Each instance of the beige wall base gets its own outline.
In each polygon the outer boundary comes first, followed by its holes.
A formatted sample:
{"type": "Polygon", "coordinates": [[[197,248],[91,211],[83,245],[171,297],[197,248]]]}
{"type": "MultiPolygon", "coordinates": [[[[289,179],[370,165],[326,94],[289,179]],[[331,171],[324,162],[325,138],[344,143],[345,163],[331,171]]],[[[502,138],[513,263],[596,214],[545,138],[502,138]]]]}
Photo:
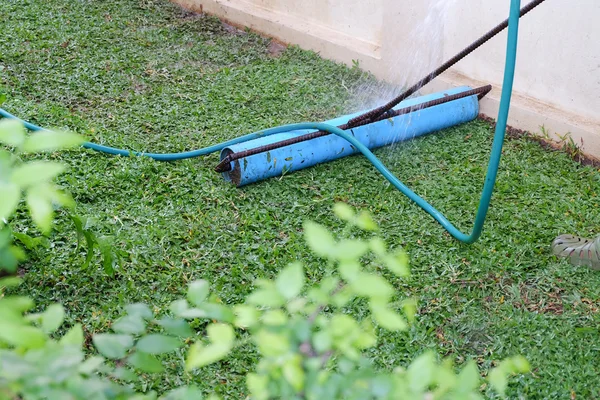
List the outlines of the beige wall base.
{"type": "MultiPolygon", "coordinates": [[[[554,106],[514,93],[512,97],[508,124],[515,128],[527,131],[535,135],[541,136],[548,135],[549,139],[559,142],[565,139],[565,135],[569,135],[585,154],[600,160],[600,122],[560,110],[554,106]]],[[[453,87],[465,85],[475,87],[487,84],[487,82],[476,81],[455,72],[450,71],[435,80],[424,89],[425,93],[443,90],[453,87]]],[[[486,116],[496,119],[499,108],[502,87],[494,85],[492,90],[480,103],[480,112],[486,116]]]]}

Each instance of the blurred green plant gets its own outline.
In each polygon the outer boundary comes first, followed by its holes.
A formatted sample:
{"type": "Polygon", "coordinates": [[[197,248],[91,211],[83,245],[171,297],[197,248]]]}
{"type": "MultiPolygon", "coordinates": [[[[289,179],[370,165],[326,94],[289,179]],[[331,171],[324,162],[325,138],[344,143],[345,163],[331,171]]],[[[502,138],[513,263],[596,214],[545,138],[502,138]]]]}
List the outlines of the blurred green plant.
{"type": "Polygon", "coordinates": [[[91,220],[78,216],[73,212],[75,203],[70,195],[62,190],[54,183],[54,179],[65,170],[65,166],[57,162],[41,160],[32,160],[24,161],[23,158],[32,154],[56,151],[76,147],[82,144],[84,140],[81,136],[71,132],[61,131],[41,131],[28,136],[22,123],[14,120],[5,119],[0,121],[0,142],[5,148],[0,147],[0,271],[4,270],[10,274],[15,272],[19,261],[26,257],[23,249],[13,244],[13,239],[18,239],[29,251],[48,243],[46,238],[51,232],[55,211],[59,207],[66,209],[78,232],[78,244],[85,238],[87,255],[84,267],[88,266],[94,254],[94,249],[98,247],[103,259],[103,267],[106,273],[113,275],[115,258],[108,237],[98,237],[92,230],[91,220]],[[33,223],[44,236],[34,237],[22,232],[13,232],[9,224],[19,205],[24,199],[33,223]]]}
{"type": "MultiPolygon", "coordinates": [[[[303,264],[295,262],[283,269],[274,280],[260,279],[244,303],[230,307],[218,302],[211,296],[209,283],[200,279],[189,284],[186,298],[174,301],[165,315],[156,315],[145,303],[126,306],[126,314],[112,324],[112,332],[93,335],[92,341],[99,354],[86,358],[83,349],[84,336],[81,325],[74,325],[62,338],[54,339],[50,336],[62,325],[65,312],[61,305],[52,305],[43,313],[23,314],[34,306],[32,299],[7,296],[0,300],[0,399],[201,399],[203,394],[193,386],[182,387],[160,396],[156,393],[135,393],[128,382],[137,381],[142,374],[161,373],[164,369],[160,356],[185,348],[185,371],[192,371],[224,359],[234,347],[253,345],[261,356],[255,370],[246,374],[246,385],[253,399],[479,399],[485,385],[475,362],[467,362],[457,374],[451,360],[437,361],[433,352],[425,352],[405,368],[400,366],[392,371],[377,371],[365,353],[378,344],[378,327],[390,331],[405,331],[416,316],[416,303],[413,298],[392,302],[396,292],[391,283],[373,269],[383,267],[402,279],[409,275],[408,257],[403,250],[389,250],[385,242],[376,235],[369,239],[347,238],[337,239],[326,227],[308,221],[304,227],[306,241],[311,250],[325,261],[327,268],[326,276],[317,284],[308,287],[303,264]],[[347,312],[348,306],[365,301],[369,309],[360,320],[347,312]],[[206,337],[198,338],[191,321],[207,320],[206,337]]],[[[529,372],[528,362],[523,357],[514,357],[503,361],[489,373],[487,381],[500,395],[504,395],[510,374],[529,372]]],[[[357,214],[347,205],[337,204],[334,211],[347,225],[346,232],[350,233],[355,229],[374,232],[378,227],[368,213],[357,214]]],[[[2,281],[2,285],[15,285],[17,280],[2,281]]]]}
{"type": "MultiPolygon", "coordinates": [[[[73,133],[54,131],[43,131],[28,136],[23,125],[17,121],[5,119],[0,122],[0,143],[12,149],[0,148],[0,269],[4,269],[10,273],[15,273],[18,262],[26,257],[23,250],[12,244],[13,234],[8,222],[15,213],[20,202],[24,199],[31,218],[36,227],[46,236],[51,231],[54,214],[55,206],[71,208],[75,205],[73,199],[66,193],[60,190],[53,181],[65,168],[61,163],[41,160],[23,161],[22,156],[32,153],[47,152],[77,146],[83,142],[83,138],[73,133]]],[[[35,246],[39,241],[25,234],[16,234],[17,239],[27,246],[35,246]]]]}

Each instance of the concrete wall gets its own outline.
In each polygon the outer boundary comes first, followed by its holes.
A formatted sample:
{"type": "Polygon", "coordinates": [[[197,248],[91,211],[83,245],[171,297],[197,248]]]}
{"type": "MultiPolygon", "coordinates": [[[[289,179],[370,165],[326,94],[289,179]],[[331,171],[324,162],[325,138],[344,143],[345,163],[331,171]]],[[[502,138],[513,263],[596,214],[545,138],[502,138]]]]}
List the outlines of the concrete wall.
{"type": "MultiPolygon", "coordinates": [[[[350,64],[359,59],[361,67],[388,81],[401,84],[411,84],[443,60],[447,59],[507,17],[510,2],[505,0],[221,0],[174,0],[188,8],[199,9],[290,43],[319,52],[324,57],[350,64]]],[[[600,23],[600,0],[548,0],[521,20],[520,43],[514,98],[509,124],[538,134],[542,125],[551,133],[570,134],[586,153],[600,158],[600,23]]],[[[504,62],[506,36],[504,32],[425,88],[425,92],[463,84],[492,83],[495,91],[482,103],[482,111],[493,117],[497,112],[504,62]]]]}

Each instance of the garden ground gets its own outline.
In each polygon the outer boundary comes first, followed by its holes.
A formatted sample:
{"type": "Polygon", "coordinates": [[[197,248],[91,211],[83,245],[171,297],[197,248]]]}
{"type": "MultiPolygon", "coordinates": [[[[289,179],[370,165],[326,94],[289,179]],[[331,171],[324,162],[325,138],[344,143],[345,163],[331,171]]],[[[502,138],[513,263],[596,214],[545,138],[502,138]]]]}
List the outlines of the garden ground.
{"type": "MultiPolygon", "coordinates": [[[[223,303],[242,302],[257,277],[271,277],[289,261],[304,260],[311,279],[319,280],[323,269],[302,242],[302,221],[314,219],[335,230],[341,227],[330,208],[338,200],[372,212],[391,246],[404,246],[410,255],[413,275],[409,281],[395,280],[399,294],[417,296],[420,306],[418,320],[408,333],[384,335],[372,356],[382,369],[403,365],[426,349],[434,348],[440,356],[454,356],[459,363],[475,358],[484,368],[505,357],[520,353],[529,359],[535,372],[512,381],[509,397],[548,398],[599,398],[600,388],[597,366],[600,354],[600,274],[551,257],[549,245],[556,234],[569,233],[592,236],[600,233],[600,171],[574,163],[565,153],[548,151],[522,137],[507,141],[492,205],[482,238],[475,245],[463,245],[450,238],[436,222],[387,184],[363,157],[350,157],[238,190],[212,171],[218,156],[162,164],[145,158],[122,158],[81,150],[50,155],[71,166],[60,182],[75,196],[78,214],[95,219],[95,232],[112,236],[119,259],[114,278],[105,275],[99,258],[84,270],[85,251],[76,251],[76,231],[63,214],[51,239],[52,248],[35,251],[24,267],[24,284],[19,288],[43,306],[59,300],[68,310],[68,322],[82,322],[88,333],[108,330],[128,302],[145,301],[162,310],[185,291],[187,281],[207,278],[223,303]]],[[[268,39],[224,25],[215,18],[188,13],[163,0],[74,1],[64,0],[5,0],[0,11],[0,80],[7,110],[43,126],[69,128],[98,143],[136,150],[172,152],[201,147],[263,128],[292,122],[324,120],[356,109],[360,91],[372,79],[359,71],[320,59],[316,54],[291,47],[278,54],[268,39]]],[[[485,174],[493,130],[488,123],[480,120],[376,153],[402,179],[465,230],[470,229],[485,174]]],[[[256,355],[241,348],[228,359],[189,375],[176,369],[180,356],[172,357],[169,373],[144,379],[143,388],[163,389],[191,381],[232,398],[243,398],[245,372],[252,367],[256,355]]],[[[33,232],[24,212],[16,228],[33,232]]]]}

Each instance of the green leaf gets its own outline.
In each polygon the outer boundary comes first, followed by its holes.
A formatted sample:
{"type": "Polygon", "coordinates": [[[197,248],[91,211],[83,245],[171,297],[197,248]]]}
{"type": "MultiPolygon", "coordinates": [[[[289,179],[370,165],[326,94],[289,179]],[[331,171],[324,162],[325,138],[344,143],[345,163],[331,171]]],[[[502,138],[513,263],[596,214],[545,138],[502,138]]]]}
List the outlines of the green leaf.
{"type": "Polygon", "coordinates": [[[475,361],[470,360],[461,371],[458,376],[457,386],[462,393],[468,393],[476,390],[480,386],[480,382],[481,378],[475,361]]]}
{"type": "Polygon", "coordinates": [[[181,342],[179,339],[169,336],[158,334],[150,334],[139,339],[135,347],[140,351],[150,354],[162,354],[166,353],[171,352],[181,347],[181,342]]]}
{"type": "Polygon", "coordinates": [[[42,315],[42,320],[41,327],[43,331],[47,333],[51,333],[58,329],[62,324],[64,320],[65,312],[63,306],[59,304],[51,304],[42,315]]]}
{"type": "Polygon", "coordinates": [[[510,358],[502,361],[499,366],[491,370],[488,376],[488,379],[493,388],[503,397],[505,396],[505,392],[508,384],[508,376],[512,374],[529,372],[530,368],[529,362],[522,356],[510,358]]]}
{"type": "Polygon", "coordinates": [[[10,216],[14,213],[20,200],[21,196],[21,189],[17,184],[8,182],[0,182],[0,225],[2,224],[1,220],[8,220],[10,216]]]}
{"type": "Polygon", "coordinates": [[[117,334],[98,334],[93,336],[93,342],[95,346],[101,354],[110,359],[120,359],[125,357],[127,350],[133,347],[133,338],[131,335],[117,334]]]}
{"type": "Polygon", "coordinates": [[[177,316],[181,316],[181,314],[188,310],[189,306],[186,300],[184,299],[180,299],[174,301],[170,304],[169,309],[171,312],[177,316]]]}
{"type": "Polygon", "coordinates": [[[370,248],[376,255],[381,256],[385,255],[387,251],[387,246],[384,240],[378,237],[374,238],[372,238],[369,243],[370,248]]]}
{"type": "Polygon", "coordinates": [[[93,356],[84,361],[78,368],[79,373],[86,375],[90,375],[96,372],[103,364],[105,360],[103,357],[97,356],[93,356]]]}
{"type": "Polygon", "coordinates": [[[259,280],[256,284],[262,288],[255,291],[249,295],[246,299],[247,303],[265,307],[279,307],[285,304],[285,299],[279,292],[273,282],[265,280],[259,280]]]}
{"type": "Polygon", "coordinates": [[[305,282],[305,278],[303,270],[302,264],[298,263],[293,263],[282,270],[278,275],[275,282],[276,287],[279,293],[288,300],[292,299],[300,294],[305,282]]]}
{"type": "Polygon", "coordinates": [[[339,262],[338,270],[341,277],[348,282],[352,282],[358,279],[359,275],[361,271],[361,265],[358,261],[354,260],[343,260],[339,262]]]}
{"type": "Polygon", "coordinates": [[[0,271],[4,270],[11,274],[16,272],[19,260],[19,256],[23,254],[21,251],[19,255],[19,249],[14,246],[8,246],[10,247],[0,248],[0,271]]]}
{"type": "Polygon", "coordinates": [[[417,301],[414,299],[405,299],[402,304],[403,310],[406,316],[410,322],[414,322],[416,313],[417,311],[417,301]]]}
{"type": "Polygon", "coordinates": [[[100,252],[101,252],[103,261],[102,262],[103,268],[106,274],[110,276],[114,276],[114,265],[116,261],[113,255],[113,246],[112,248],[113,240],[110,236],[101,236],[96,239],[100,252]]]}
{"type": "Polygon", "coordinates": [[[343,314],[335,314],[331,319],[330,329],[329,331],[334,339],[341,339],[345,341],[352,335],[357,332],[359,327],[357,321],[349,315],[343,314]]]}
{"type": "Polygon", "coordinates": [[[374,318],[381,327],[390,331],[401,331],[406,330],[408,326],[404,319],[401,316],[389,309],[385,305],[381,304],[375,304],[371,303],[371,308],[374,318]]]}
{"type": "Polygon", "coordinates": [[[82,268],[87,269],[93,257],[94,253],[94,248],[96,244],[95,235],[94,237],[93,233],[88,230],[84,230],[83,233],[83,237],[84,235],[86,241],[87,251],[86,258],[82,267],[82,268]]]}
{"type": "Polygon", "coordinates": [[[204,346],[199,342],[195,342],[189,349],[186,361],[186,372],[196,368],[200,368],[220,360],[227,355],[228,351],[218,346],[204,346]]]}
{"type": "Polygon", "coordinates": [[[35,324],[39,324],[41,321],[42,317],[42,313],[31,313],[29,314],[24,316],[25,321],[30,322],[35,324]]]}
{"type": "Polygon", "coordinates": [[[398,276],[402,277],[406,277],[410,275],[409,264],[409,259],[407,253],[404,251],[400,251],[395,254],[382,256],[381,259],[387,268],[392,272],[398,276]]]}
{"type": "Polygon", "coordinates": [[[355,298],[355,295],[352,289],[346,286],[344,287],[334,294],[331,300],[332,304],[339,308],[346,306],[351,300],[355,298]]]}
{"type": "Polygon", "coordinates": [[[261,320],[265,325],[272,326],[285,326],[289,319],[286,313],[279,309],[275,310],[269,310],[264,313],[261,320]]]}
{"type": "Polygon", "coordinates": [[[48,196],[49,199],[51,199],[52,203],[59,206],[71,209],[75,207],[75,202],[70,194],[60,190],[55,185],[51,184],[46,184],[48,196]]]}
{"type": "Polygon", "coordinates": [[[293,357],[287,359],[283,366],[283,374],[286,380],[293,388],[296,392],[300,392],[304,389],[304,384],[305,374],[301,364],[302,362],[302,357],[298,354],[293,357]]]}
{"type": "Polygon", "coordinates": [[[0,229],[0,249],[3,248],[8,247],[12,242],[12,231],[9,226],[2,226],[0,229]]]}
{"type": "Polygon", "coordinates": [[[32,219],[39,229],[44,233],[48,233],[51,229],[53,218],[53,208],[52,201],[47,196],[43,188],[37,187],[33,187],[27,191],[26,200],[32,219]]]}
{"type": "Polygon", "coordinates": [[[354,342],[355,346],[360,349],[366,349],[375,346],[377,343],[377,336],[375,328],[371,321],[368,319],[364,319],[360,324],[362,332],[360,334],[354,342]]]}
{"type": "Polygon", "coordinates": [[[329,257],[335,246],[336,242],[330,232],[324,226],[309,221],[304,224],[304,236],[310,249],[317,255],[323,257],[329,257]]]}
{"type": "Polygon", "coordinates": [[[38,237],[32,237],[26,234],[18,232],[13,232],[13,236],[25,246],[29,250],[33,250],[41,246],[47,248],[49,247],[49,240],[45,237],[42,236],[38,237]]]}
{"type": "Polygon", "coordinates": [[[516,356],[511,358],[511,362],[513,366],[513,368],[511,372],[516,373],[526,373],[530,372],[531,368],[531,366],[529,362],[525,357],[521,356],[516,356]]]}
{"type": "Polygon", "coordinates": [[[68,215],[74,224],[76,229],[77,235],[77,246],[76,251],[79,250],[80,246],[81,246],[81,242],[83,239],[84,234],[83,223],[82,219],[77,215],[70,213],[68,215]]]}
{"type": "MultiPolygon", "coordinates": [[[[435,375],[435,382],[438,387],[438,391],[442,399],[441,393],[446,393],[446,392],[455,388],[457,383],[457,377],[454,371],[452,363],[446,362],[437,368],[435,375]]],[[[456,395],[455,398],[460,398],[460,395],[456,395]]]]}
{"type": "Polygon", "coordinates": [[[494,389],[499,394],[503,397],[505,396],[506,389],[508,385],[508,379],[505,372],[499,367],[493,369],[489,372],[488,379],[489,382],[494,389]]]}
{"type": "MultiPolygon", "coordinates": [[[[287,320],[291,320],[288,322],[286,322],[285,326],[281,326],[282,330],[287,332],[300,342],[305,342],[310,341],[311,335],[313,334],[312,329],[313,323],[306,319],[301,318],[297,318],[297,316],[288,317],[285,313],[282,312],[287,320]]],[[[320,322],[319,320],[319,325],[321,325],[320,322]]]]}
{"type": "Polygon", "coordinates": [[[27,349],[35,349],[43,347],[48,337],[39,329],[31,326],[23,325],[17,325],[4,322],[0,324],[0,340],[2,340],[10,345],[18,347],[23,347],[27,349]]]}
{"type": "MultiPolygon", "coordinates": [[[[5,324],[26,325],[27,322],[21,313],[13,309],[4,306],[4,302],[0,300],[0,320],[5,324]]],[[[1,344],[1,339],[0,342],[1,344]]]]}
{"type": "Polygon", "coordinates": [[[181,319],[176,319],[166,317],[157,322],[166,332],[172,335],[185,338],[190,337],[194,335],[193,331],[185,320],[181,319]]]}
{"type": "Polygon", "coordinates": [[[367,273],[359,273],[354,280],[349,283],[352,289],[357,295],[362,296],[379,299],[386,300],[392,296],[394,291],[392,286],[381,276],[367,273]]]}
{"type": "Polygon", "coordinates": [[[269,399],[269,393],[268,386],[269,380],[268,376],[263,375],[259,375],[255,373],[248,373],[246,376],[246,383],[247,387],[251,394],[253,399],[258,400],[265,400],[269,399]]]}
{"type": "Polygon", "coordinates": [[[10,296],[8,297],[0,298],[0,309],[10,309],[20,313],[22,313],[31,309],[35,306],[34,302],[31,298],[24,296],[10,296]]]}
{"type": "Polygon", "coordinates": [[[7,288],[11,288],[19,286],[22,282],[22,279],[18,277],[6,277],[4,278],[0,278],[0,289],[7,288]]]}
{"type": "Polygon", "coordinates": [[[360,259],[369,249],[368,244],[360,240],[352,239],[344,239],[339,242],[334,248],[331,254],[334,258],[338,260],[349,261],[354,261],[360,259]]]}
{"type": "Polygon", "coordinates": [[[182,311],[177,316],[188,319],[201,318],[217,320],[223,322],[233,322],[234,318],[233,312],[226,306],[221,304],[211,303],[205,303],[195,308],[189,308],[182,311]]]}
{"type": "Polygon", "coordinates": [[[26,130],[23,124],[17,120],[7,119],[2,119],[0,122],[0,142],[12,147],[18,148],[23,142],[25,140],[26,130]]]}
{"type": "Polygon", "coordinates": [[[312,336],[312,341],[314,348],[317,353],[321,354],[331,349],[332,345],[332,338],[327,330],[323,330],[316,333],[312,336]]]}
{"type": "Polygon", "coordinates": [[[228,325],[224,324],[210,324],[207,329],[208,338],[214,343],[219,343],[223,344],[232,345],[235,338],[235,333],[232,327],[228,325]]]}
{"type": "Polygon", "coordinates": [[[235,336],[234,330],[231,326],[224,324],[210,324],[207,329],[207,333],[210,344],[205,346],[199,342],[194,343],[189,350],[186,362],[186,371],[202,367],[220,360],[228,354],[233,347],[235,336]]]}
{"type": "Polygon", "coordinates": [[[129,305],[125,306],[125,309],[128,314],[132,316],[138,316],[146,320],[150,320],[155,316],[150,309],[146,304],[140,303],[129,304],[129,305]]]}
{"type": "Polygon", "coordinates": [[[307,298],[300,297],[290,301],[286,306],[286,308],[290,314],[295,314],[300,313],[304,310],[305,310],[307,303],[307,298]]]}
{"type": "Polygon", "coordinates": [[[46,161],[33,161],[21,165],[15,168],[12,173],[10,181],[25,189],[32,186],[48,182],[64,171],[65,167],[61,163],[46,161]]]}
{"type": "Polygon", "coordinates": [[[407,376],[410,389],[414,393],[421,393],[431,385],[434,379],[435,367],[435,359],[432,352],[427,352],[414,360],[407,369],[407,376]]]}
{"type": "Polygon", "coordinates": [[[118,320],[112,325],[112,329],[117,333],[136,334],[142,334],[146,329],[145,323],[141,316],[137,315],[126,315],[118,320]]]}
{"type": "Polygon", "coordinates": [[[58,131],[41,131],[27,137],[23,145],[23,151],[28,152],[46,152],[75,147],[80,145],[84,142],[84,138],[81,136],[72,132],[58,131]]]}
{"type": "Polygon", "coordinates": [[[249,328],[257,324],[260,313],[254,306],[244,305],[238,305],[234,307],[233,311],[236,316],[235,322],[235,326],[241,328],[249,328]]]}
{"type": "Polygon", "coordinates": [[[63,345],[71,345],[79,347],[82,347],[84,343],[84,335],[83,330],[81,324],[76,324],[60,339],[59,343],[63,345]]]}
{"type": "Polygon", "coordinates": [[[158,373],[164,370],[162,363],[153,356],[149,354],[139,351],[129,356],[127,360],[128,364],[139,370],[143,372],[150,373],[158,373]]]}
{"type": "Polygon", "coordinates": [[[204,303],[209,294],[210,289],[209,284],[206,280],[198,280],[190,283],[188,290],[187,297],[190,303],[194,304],[194,305],[198,306],[204,303]]]}
{"type": "Polygon", "coordinates": [[[290,348],[290,342],[288,338],[285,334],[272,332],[263,329],[253,336],[253,338],[257,345],[259,350],[264,356],[271,357],[277,357],[289,352],[290,348]]]}
{"type": "Polygon", "coordinates": [[[376,231],[378,230],[378,226],[369,213],[365,211],[363,211],[357,216],[355,224],[361,229],[367,231],[376,231]]]}
{"type": "Polygon", "coordinates": [[[13,274],[16,270],[19,262],[26,258],[24,251],[20,248],[11,244],[13,239],[12,232],[9,226],[2,226],[2,222],[0,222],[0,272],[3,270],[13,274]]]}
{"type": "Polygon", "coordinates": [[[320,288],[324,291],[328,293],[330,293],[338,288],[340,282],[339,278],[338,278],[334,276],[330,276],[323,278],[321,281],[320,288]]]}
{"type": "Polygon", "coordinates": [[[373,396],[372,398],[381,399],[386,399],[394,398],[389,394],[393,393],[394,384],[394,380],[391,376],[380,375],[374,377],[371,381],[370,386],[370,390],[373,396]]]}
{"type": "Polygon", "coordinates": [[[334,214],[343,221],[350,222],[354,219],[355,215],[355,212],[353,208],[348,205],[344,203],[336,203],[333,208],[334,214]]]}
{"type": "Polygon", "coordinates": [[[122,367],[118,367],[112,372],[111,376],[117,379],[127,382],[135,382],[139,381],[139,377],[132,371],[126,368],[122,367]]]}

